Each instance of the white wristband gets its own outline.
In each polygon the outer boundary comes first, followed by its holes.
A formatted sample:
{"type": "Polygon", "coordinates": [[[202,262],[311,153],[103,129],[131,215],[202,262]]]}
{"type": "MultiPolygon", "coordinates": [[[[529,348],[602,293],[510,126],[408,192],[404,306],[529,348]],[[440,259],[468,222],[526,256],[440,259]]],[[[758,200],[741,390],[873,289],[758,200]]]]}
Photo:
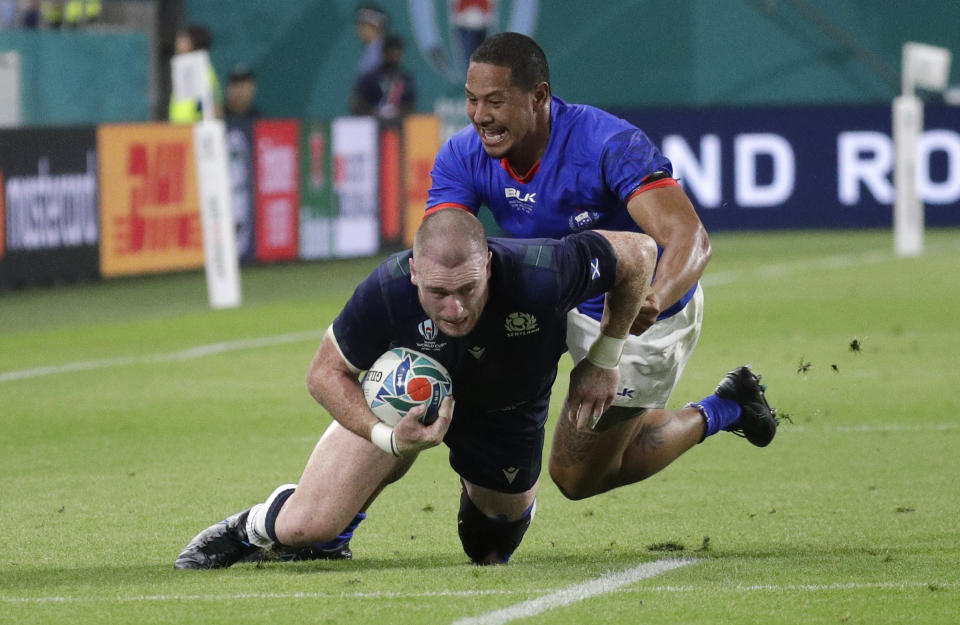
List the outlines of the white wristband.
{"type": "Polygon", "coordinates": [[[379,422],[372,427],[370,441],[383,451],[396,457],[400,456],[396,446],[395,432],[393,428],[381,422],[379,422]]]}
{"type": "Polygon", "coordinates": [[[625,338],[619,339],[600,334],[591,346],[586,357],[589,362],[598,368],[609,369],[617,369],[626,339],[625,338]]]}

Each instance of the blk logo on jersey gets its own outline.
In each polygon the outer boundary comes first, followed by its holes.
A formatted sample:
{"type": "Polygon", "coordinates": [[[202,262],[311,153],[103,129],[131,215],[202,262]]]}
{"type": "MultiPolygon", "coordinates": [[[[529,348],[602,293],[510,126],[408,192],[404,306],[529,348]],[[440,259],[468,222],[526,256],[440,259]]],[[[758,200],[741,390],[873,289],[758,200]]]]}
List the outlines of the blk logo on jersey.
{"type": "Polygon", "coordinates": [[[505,328],[507,335],[512,337],[532,334],[539,331],[537,319],[533,315],[523,312],[513,312],[508,315],[505,321],[505,328]]]}
{"type": "Polygon", "coordinates": [[[534,208],[536,192],[532,193],[523,193],[514,188],[504,188],[505,196],[509,204],[513,209],[528,215],[532,213],[534,208]]]}
{"type": "Polygon", "coordinates": [[[521,202],[530,203],[535,203],[535,198],[536,192],[523,194],[518,190],[514,188],[505,188],[505,197],[509,199],[511,198],[515,198],[521,202]]]}
{"type": "Polygon", "coordinates": [[[428,319],[420,323],[418,327],[419,332],[424,339],[428,341],[432,341],[436,338],[437,332],[436,327],[432,319],[428,319]]]}

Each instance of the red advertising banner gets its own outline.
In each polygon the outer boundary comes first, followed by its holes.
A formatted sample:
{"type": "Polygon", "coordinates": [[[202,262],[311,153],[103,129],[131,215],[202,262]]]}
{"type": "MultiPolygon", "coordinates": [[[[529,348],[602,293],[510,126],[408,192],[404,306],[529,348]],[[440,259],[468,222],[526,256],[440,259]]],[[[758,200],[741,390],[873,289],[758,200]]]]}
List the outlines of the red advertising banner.
{"type": "Polygon", "coordinates": [[[204,265],[202,233],[196,185],[192,127],[156,123],[152,124],[121,124],[100,126],[97,131],[100,161],[99,167],[101,200],[101,272],[105,277],[198,268],[204,265]]]}
{"type": "Polygon", "coordinates": [[[380,205],[381,237],[382,243],[397,243],[401,241],[403,233],[402,208],[401,145],[401,132],[398,126],[382,126],[380,137],[380,205]]]}
{"type": "Polygon", "coordinates": [[[266,262],[293,260],[297,258],[298,245],[299,181],[299,145],[300,123],[295,120],[262,120],[255,123],[254,128],[256,220],[255,253],[257,261],[266,262]]]}

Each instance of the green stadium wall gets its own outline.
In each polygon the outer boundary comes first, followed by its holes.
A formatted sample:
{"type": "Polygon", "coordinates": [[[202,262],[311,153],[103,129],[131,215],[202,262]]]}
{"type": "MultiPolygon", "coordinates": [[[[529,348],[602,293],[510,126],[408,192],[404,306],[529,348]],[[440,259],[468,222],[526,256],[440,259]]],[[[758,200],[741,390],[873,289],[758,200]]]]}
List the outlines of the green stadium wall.
{"type": "Polygon", "coordinates": [[[21,121],[24,126],[101,123],[147,120],[149,114],[148,95],[149,91],[150,59],[149,38],[142,32],[54,31],[18,31],[0,30],[0,52],[16,50],[21,56],[21,121]]]}
{"type": "MultiPolygon", "coordinates": [[[[524,6],[536,8],[526,25],[550,58],[554,92],[567,100],[615,108],[749,106],[827,104],[862,104],[888,102],[899,90],[898,77],[902,44],[911,39],[960,51],[960,3],[937,0],[902,2],[867,0],[754,0],[653,2],[644,0],[615,0],[599,3],[576,0],[524,1],[524,6]]],[[[353,29],[354,0],[288,0],[281,3],[235,0],[228,5],[204,0],[186,0],[186,20],[210,25],[215,37],[211,58],[223,78],[237,62],[252,66],[260,77],[259,103],[266,115],[329,118],[346,114],[348,95],[361,49],[353,29]]],[[[460,98],[463,78],[441,77],[418,48],[412,13],[419,0],[380,0],[391,19],[391,28],[406,39],[405,63],[416,78],[419,94],[417,111],[431,113],[438,98],[460,98]]],[[[437,32],[447,53],[452,48],[446,0],[425,0],[436,11],[437,32]]],[[[500,0],[500,30],[519,25],[510,16],[518,2],[500,0]]],[[[960,83],[960,72],[954,63],[952,83],[960,83]]]]}

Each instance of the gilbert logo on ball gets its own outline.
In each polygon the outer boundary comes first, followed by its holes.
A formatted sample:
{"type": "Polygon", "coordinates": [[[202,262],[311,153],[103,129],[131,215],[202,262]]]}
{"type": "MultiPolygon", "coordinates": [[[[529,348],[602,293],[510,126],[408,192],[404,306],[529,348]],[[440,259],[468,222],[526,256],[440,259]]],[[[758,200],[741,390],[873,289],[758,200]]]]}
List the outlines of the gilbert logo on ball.
{"type": "Polygon", "coordinates": [[[393,426],[411,409],[422,404],[427,404],[427,411],[420,421],[427,425],[435,422],[441,401],[452,392],[452,381],[445,367],[433,358],[409,348],[394,348],[381,355],[364,375],[361,384],[365,398],[374,414],[384,423],[393,426]]]}

